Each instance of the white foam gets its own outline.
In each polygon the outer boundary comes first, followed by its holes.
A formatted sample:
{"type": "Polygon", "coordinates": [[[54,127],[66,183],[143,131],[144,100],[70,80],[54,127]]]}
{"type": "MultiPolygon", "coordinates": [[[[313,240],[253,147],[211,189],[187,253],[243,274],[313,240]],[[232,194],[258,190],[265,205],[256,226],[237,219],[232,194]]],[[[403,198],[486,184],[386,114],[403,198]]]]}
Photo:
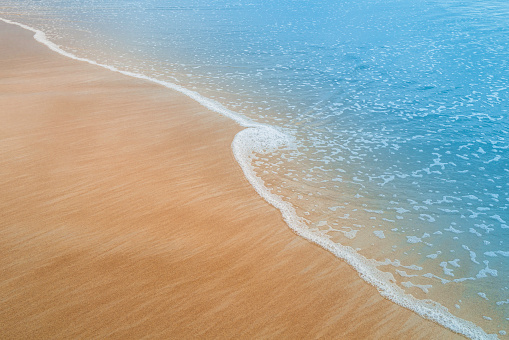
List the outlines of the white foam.
{"type": "Polygon", "coordinates": [[[441,254],[441,251],[437,251],[436,253],[427,255],[426,257],[428,258],[435,259],[441,254]]]}
{"type": "Polygon", "coordinates": [[[353,239],[355,238],[358,231],[359,230],[351,229],[348,231],[341,231],[344,235],[346,237],[349,239],[353,239]]]}
{"type": "Polygon", "coordinates": [[[246,128],[237,134],[232,143],[232,150],[247,179],[259,195],[272,205],[281,211],[283,218],[291,229],[297,234],[318,245],[344,260],[354,268],[365,281],[376,287],[381,295],[404,307],[413,311],[426,318],[473,339],[497,339],[496,334],[488,334],[478,326],[473,323],[452,315],[447,309],[438,303],[430,300],[420,300],[406,293],[389,279],[392,276],[377,269],[376,261],[366,259],[356,252],[353,248],[332,242],[330,239],[318,236],[309,229],[303,219],[297,215],[295,209],[290,203],[286,202],[266,188],[262,179],[258,177],[252,168],[251,161],[255,152],[260,153],[272,152],[283,146],[291,146],[294,141],[290,136],[273,127],[253,122],[226,108],[221,104],[198,93],[175,84],[148,77],[142,74],[119,70],[115,67],[98,63],[89,59],[79,57],[66,51],[47,39],[44,32],[14,21],[0,18],[5,23],[13,24],[33,32],[35,40],[45,45],[52,50],[67,57],[94,65],[135,78],[147,80],[161,85],[186,95],[205,107],[229,118],[246,128]]]}
{"type": "Polygon", "coordinates": [[[422,275],[424,277],[431,278],[435,278],[441,281],[442,284],[445,284],[450,282],[450,280],[445,279],[431,273],[427,273],[422,275]]]}
{"type": "Polygon", "coordinates": [[[498,271],[494,269],[489,268],[489,261],[483,261],[483,262],[486,266],[485,268],[480,270],[478,274],[477,273],[476,278],[486,278],[488,274],[494,277],[498,276],[498,271]]]}
{"type": "Polygon", "coordinates": [[[432,285],[425,285],[413,284],[412,282],[408,281],[406,282],[401,282],[402,285],[408,288],[413,287],[414,287],[421,289],[425,294],[429,293],[429,289],[432,288],[432,285]]]}
{"type": "Polygon", "coordinates": [[[447,268],[447,264],[449,263],[444,261],[439,264],[443,269],[443,271],[445,275],[454,276],[453,271],[452,269],[447,268]]]}
{"type": "Polygon", "coordinates": [[[502,219],[499,215],[494,215],[490,216],[490,217],[496,220],[501,223],[505,224],[506,222],[506,221],[502,219]]]}
{"type": "Polygon", "coordinates": [[[387,258],[383,261],[376,261],[376,264],[379,266],[391,265],[395,267],[400,267],[412,270],[420,271],[424,268],[418,266],[414,264],[410,265],[405,265],[401,264],[400,260],[397,259],[393,260],[387,258]]]}
{"type": "Polygon", "coordinates": [[[407,238],[407,242],[410,243],[418,243],[422,242],[421,238],[420,238],[416,236],[406,236],[407,238]]]}
{"type": "Polygon", "coordinates": [[[419,219],[424,220],[430,222],[430,223],[435,222],[435,218],[428,214],[420,214],[419,219]]]}
{"type": "Polygon", "coordinates": [[[457,263],[461,260],[460,259],[456,259],[452,261],[448,261],[449,264],[457,268],[458,268],[461,266],[457,263]]]}
{"type": "Polygon", "coordinates": [[[478,292],[477,294],[482,298],[486,300],[489,300],[484,292],[478,292]]]}
{"type": "Polygon", "coordinates": [[[419,275],[413,274],[413,275],[405,273],[407,272],[405,271],[396,269],[395,271],[400,275],[400,276],[409,278],[413,277],[417,277],[419,275]]]}
{"type": "Polygon", "coordinates": [[[469,249],[469,247],[465,245],[462,245],[463,249],[467,250],[468,252],[469,250],[470,258],[473,263],[480,264],[476,259],[476,253],[469,249]]]}
{"type": "Polygon", "coordinates": [[[443,230],[448,231],[458,234],[465,232],[457,229],[455,229],[452,225],[447,228],[443,230]]]}

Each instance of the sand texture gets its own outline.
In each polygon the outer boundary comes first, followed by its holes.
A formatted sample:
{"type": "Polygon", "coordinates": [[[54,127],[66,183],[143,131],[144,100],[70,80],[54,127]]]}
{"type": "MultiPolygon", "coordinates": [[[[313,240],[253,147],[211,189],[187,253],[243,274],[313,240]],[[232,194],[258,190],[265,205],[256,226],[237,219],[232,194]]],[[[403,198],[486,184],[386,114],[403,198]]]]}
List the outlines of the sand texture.
{"type": "Polygon", "coordinates": [[[284,223],[279,212],[259,197],[244,177],[232,154],[230,144],[240,128],[231,121],[166,88],[61,56],[33,40],[33,33],[0,22],[0,339],[159,338],[352,338],[365,339],[454,338],[459,336],[381,297],[374,288],[361,280],[353,269],[321,248],[295,235],[284,223]]]}

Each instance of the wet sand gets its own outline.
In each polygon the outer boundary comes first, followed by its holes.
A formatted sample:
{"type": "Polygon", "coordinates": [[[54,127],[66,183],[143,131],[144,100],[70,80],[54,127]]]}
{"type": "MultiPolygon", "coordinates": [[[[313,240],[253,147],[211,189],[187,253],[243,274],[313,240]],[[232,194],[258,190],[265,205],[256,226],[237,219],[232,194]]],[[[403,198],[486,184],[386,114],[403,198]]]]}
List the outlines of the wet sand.
{"type": "Polygon", "coordinates": [[[459,336],[383,298],[345,263],[317,246],[295,235],[284,223],[279,212],[259,197],[244,177],[233,156],[230,145],[240,127],[231,121],[166,88],[61,56],[33,40],[31,32],[0,22],[0,312],[0,339],[85,338],[354,338],[359,339],[420,338],[447,339],[459,336]]]}

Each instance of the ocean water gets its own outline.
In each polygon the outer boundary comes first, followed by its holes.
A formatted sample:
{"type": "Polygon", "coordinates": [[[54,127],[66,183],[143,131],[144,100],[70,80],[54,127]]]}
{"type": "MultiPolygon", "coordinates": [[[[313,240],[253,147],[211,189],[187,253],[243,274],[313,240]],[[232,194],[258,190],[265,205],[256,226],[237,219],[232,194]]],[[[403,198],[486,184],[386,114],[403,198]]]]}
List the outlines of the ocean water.
{"type": "Polygon", "coordinates": [[[0,6],[0,17],[30,26],[45,33],[39,40],[62,52],[177,89],[219,113],[227,115],[246,127],[234,140],[231,148],[250,182],[260,195],[280,210],[291,229],[349,262],[365,280],[376,286],[382,295],[470,338],[508,338],[509,319],[509,3],[505,0],[327,0],[237,1],[215,0],[88,0],[3,0],[0,6]]]}

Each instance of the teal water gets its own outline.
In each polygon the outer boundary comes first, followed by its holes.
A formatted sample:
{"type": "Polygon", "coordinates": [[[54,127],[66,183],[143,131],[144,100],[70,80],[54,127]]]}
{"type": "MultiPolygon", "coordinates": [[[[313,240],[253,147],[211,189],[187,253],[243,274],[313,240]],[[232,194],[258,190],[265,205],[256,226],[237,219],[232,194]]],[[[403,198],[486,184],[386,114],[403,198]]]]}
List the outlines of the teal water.
{"type": "Polygon", "coordinates": [[[0,6],[0,17],[23,23],[46,33],[48,39],[74,55],[179,86],[209,98],[242,119],[252,122],[252,128],[238,135],[232,149],[256,191],[281,210],[291,228],[351,263],[367,281],[377,286],[383,295],[423,315],[474,338],[481,337],[474,326],[459,320],[471,321],[486,332],[506,339],[509,328],[509,6],[506,1],[361,0],[357,1],[199,1],[133,0],[129,1],[27,0],[4,0],[0,6]]]}

